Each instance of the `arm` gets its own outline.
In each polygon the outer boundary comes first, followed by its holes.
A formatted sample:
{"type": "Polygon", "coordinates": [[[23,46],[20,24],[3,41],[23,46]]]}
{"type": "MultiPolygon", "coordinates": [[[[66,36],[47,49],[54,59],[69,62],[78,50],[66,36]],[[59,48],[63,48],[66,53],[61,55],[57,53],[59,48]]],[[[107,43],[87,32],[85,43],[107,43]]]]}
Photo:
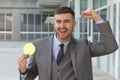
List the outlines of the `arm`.
{"type": "Polygon", "coordinates": [[[107,22],[105,23],[99,24],[97,25],[99,29],[100,34],[102,39],[102,41],[98,43],[91,43],[89,44],[91,52],[91,55],[94,56],[99,56],[111,53],[113,52],[118,48],[117,43],[113,34],[112,35],[112,31],[110,27],[109,22],[107,22]]]}
{"type": "Polygon", "coordinates": [[[38,73],[37,65],[36,64],[35,59],[35,55],[36,54],[32,55],[30,59],[28,64],[27,69],[25,76],[25,80],[33,80],[37,77],[38,73]]]}
{"type": "Polygon", "coordinates": [[[20,79],[28,80],[32,80],[36,78],[35,77],[38,75],[37,68],[35,61],[35,56],[34,55],[32,56],[31,57],[29,61],[28,66],[27,65],[27,60],[29,57],[29,55],[25,55],[25,54],[21,56],[18,60],[19,69],[20,75],[20,79]]]}
{"type": "MultiPolygon", "coordinates": [[[[91,52],[91,56],[97,56],[104,55],[110,53],[111,53],[117,49],[118,47],[115,39],[113,33],[112,35],[112,31],[110,27],[109,22],[104,22],[106,23],[97,24],[99,30],[101,35],[102,41],[98,43],[89,43],[89,47],[91,52]]],[[[92,9],[88,9],[82,13],[82,15],[84,18],[91,19],[97,22],[101,20],[102,20],[100,16],[92,9]]]]}

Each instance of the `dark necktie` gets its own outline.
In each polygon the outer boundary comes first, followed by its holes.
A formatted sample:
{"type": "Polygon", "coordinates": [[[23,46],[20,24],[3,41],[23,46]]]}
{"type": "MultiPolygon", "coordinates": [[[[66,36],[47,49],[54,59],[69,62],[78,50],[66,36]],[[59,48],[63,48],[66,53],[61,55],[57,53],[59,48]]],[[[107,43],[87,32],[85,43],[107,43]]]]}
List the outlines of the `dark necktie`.
{"type": "Polygon", "coordinates": [[[57,59],[57,63],[59,66],[59,64],[63,58],[64,56],[64,44],[60,44],[59,47],[60,45],[60,49],[58,53],[57,59]]]}

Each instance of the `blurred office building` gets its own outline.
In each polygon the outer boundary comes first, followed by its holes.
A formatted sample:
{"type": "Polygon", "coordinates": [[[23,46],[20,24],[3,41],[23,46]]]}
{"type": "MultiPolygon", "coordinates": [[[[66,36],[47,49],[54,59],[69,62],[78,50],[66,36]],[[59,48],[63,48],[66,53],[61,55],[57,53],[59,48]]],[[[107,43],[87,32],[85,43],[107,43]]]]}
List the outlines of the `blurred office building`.
{"type": "MultiPolygon", "coordinates": [[[[81,12],[90,7],[95,9],[102,17],[105,21],[109,21],[113,32],[117,41],[118,45],[120,45],[120,4],[120,0],[0,0],[0,41],[32,41],[36,39],[38,39],[49,36],[54,33],[54,20],[53,13],[55,9],[61,6],[70,6],[75,12],[75,17],[77,22],[77,26],[74,31],[73,36],[74,34],[75,38],[85,37],[86,38],[92,42],[97,42],[101,41],[100,33],[99,33],[95,23],[91,20],[89,20],[85,19],[80,16],[81,12]]],[[[97,66],[99,68],[110,75],[115,77],[116,79],[120,79],[120,49],[119,49],[115,52],[114,53],[116,54],[111,54],[106,56],[95,58],[93,58],[93,65],[97,66]]]]}

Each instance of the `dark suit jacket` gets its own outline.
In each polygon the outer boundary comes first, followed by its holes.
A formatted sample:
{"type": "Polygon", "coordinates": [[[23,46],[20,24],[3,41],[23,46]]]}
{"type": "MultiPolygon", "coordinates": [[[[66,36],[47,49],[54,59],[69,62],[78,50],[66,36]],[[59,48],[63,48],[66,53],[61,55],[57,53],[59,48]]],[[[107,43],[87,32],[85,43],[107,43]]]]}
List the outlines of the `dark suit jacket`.
{"type": "MultiPolygon", "coordinates": [[[[101,34],[102,40],[102,42],[96,43],[91,43],[84,39],[77,40],[72,37],[69,45],[70,49],[70,55],[72,62],[73,68],[75,72],[76,79],[79,80],[93,80],[92,71],[92,66],[91,57],[105,55],[111,53],[117,49],[118,47],[115,39],[112,33],[109,23],[107,22],[108,23],[99,24],[98,27],[101,34]]],[[[34,80],[34,79],[37,75],[39,76],[39,80],[51,80],[51,61],[52,55],[51,57],[53,46],[53,36],[50,37],[41,39],[42,40],[36,40],[34,43],[36,47],[36,53],[31,57],[30,62],[28,66],[28,69],[26,75],[26,79],[24,80],[34,80]]]]}

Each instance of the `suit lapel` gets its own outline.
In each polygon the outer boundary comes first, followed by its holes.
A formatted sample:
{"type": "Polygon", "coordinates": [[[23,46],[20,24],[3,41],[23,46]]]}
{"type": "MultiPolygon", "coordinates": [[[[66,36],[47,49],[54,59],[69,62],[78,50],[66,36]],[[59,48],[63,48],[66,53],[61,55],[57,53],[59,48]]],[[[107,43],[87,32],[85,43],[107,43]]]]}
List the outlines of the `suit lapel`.
{"type": "MultiPolygon", "coordinates": [[[[46,42],[46,44],[47,46],[46,46],[47,53],[46,53],[47,55],[46,56],[47,56],[47,61],[46,61],[46,64],[47,64],[48,75],[46,76],[47,77],[47,80],[51,80],[51,74],[53,73],[51,72],[51,66],[52,66],[52,53],[53,53],[53,50],[52,49],[53,49],[53,36],[51,36],[49,39],[48,42],[46,42]]],[[[76,74],[76,63],[75,63],[75,40],[72,37],[70,42],[69,49],[70,50],[70,57],[71,57],[72,63],[73,64],[73,68],[75,73],[75,76],[77,78],[77,74],[76,74]]],[[[46,51],[45,52],[46,52],[46,51]]],[[[46,74],[45,75],[46,75],[46,74]]]]}
{"type": "MultiPolygon", "coordinates": [[[[48,72],[47,71],[48,75],[49,76],[45,76],[49,79],[46,80],[51,80],[51,71],[52,59],[52,55],[53,43],[53,36],[51,36],[48,41],[49,42],[45,42],[47,43],[46,46],[47,54],[46,52],[47,56],[46,54],[47,58],[47,60],[45,64],[47,64],[47,68],[48,72]]],[[[46,75],[46,74],[45,73],[45,75],[46,75]]]]}
{"type": "Polygon", "coordinates": [[[70,56],[72,61],[73,68],[74,70],[75,76],[77,79],[76,68],[75,55],[76,54],[75,51],[75,42],[74,38],[71,38],[70,45],[70,49],[69,47],[70,52],[70,56]]]}

